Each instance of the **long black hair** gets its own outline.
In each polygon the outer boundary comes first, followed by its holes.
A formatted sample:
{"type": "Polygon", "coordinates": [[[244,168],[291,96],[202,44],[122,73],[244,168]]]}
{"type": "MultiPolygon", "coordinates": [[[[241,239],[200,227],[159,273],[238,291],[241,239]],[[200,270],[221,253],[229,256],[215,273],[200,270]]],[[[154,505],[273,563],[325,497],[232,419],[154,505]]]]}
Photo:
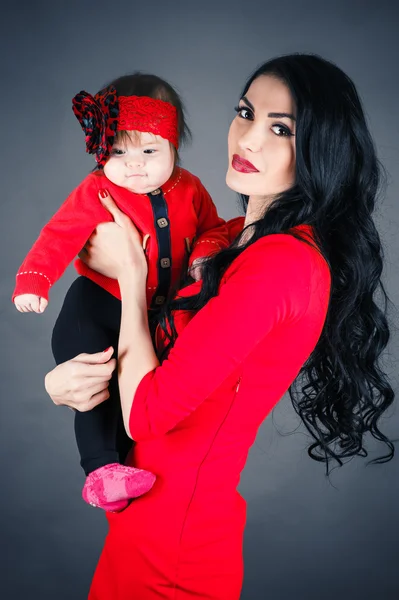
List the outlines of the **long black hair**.
{"type": "MultiPolygon", "coordinates": [[[[176,336],[172,311],[176,309],[198,310],[217,294],[222,275],[237,256],[264,235],[283,233],[299,236],[291,228],[304,223],[312,227],[318,247],[330,267],[332,282],[328,313],[320,339],[289,390],[293,405],[314,440],[307,452],[316,460],[328,463],[334,458],[341,466],[345,458],[357,455],[368,456],[363,441],[367,431],[387,446],[387,453],[371,462],[385,462],[393,457],[394,445],[379,429],[379,419],[393,401],[394,393],[379,363],[380,357],[389,340],[389,330],[386,314],[388,299],[381,280],[383,256],[380,238],[372,218],[380,183],[380,168],[358,94],[352,80],[335,65],[315,55],[294,54],[277,58],[265,63],[254,72],[245,85],[241,97],[245,95],[254,79],[264,75],[276,77],[288,87],[296,106],[296,179],[292,187],[276,197],[259,220],[249,226],[253,234],[247,242],[239,246],[242,234],[227,248],[207,260],[203,274],[203,285],[200,293],[190,298],[169,300],[159,321],[169,340],[168,350],[172,347],[176,336]]],[[[248,204],[248,197],[241,195],[244,211],[248,204]]]]}

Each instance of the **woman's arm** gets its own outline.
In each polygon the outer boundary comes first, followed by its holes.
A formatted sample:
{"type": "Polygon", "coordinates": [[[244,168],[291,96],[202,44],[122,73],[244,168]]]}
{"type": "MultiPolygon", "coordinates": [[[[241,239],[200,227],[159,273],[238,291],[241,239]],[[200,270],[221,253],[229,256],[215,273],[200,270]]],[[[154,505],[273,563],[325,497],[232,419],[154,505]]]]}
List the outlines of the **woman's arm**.
{"type": "Polygon", "coordinates": [[[159,365],[153,346],[149,330],[146,297],[146,282],[148,269],[144,251],[147,239],[142,240],[137,230],[129,218],[119,210],[105,189],[98,197],[114,219],[114,223],[103,223],[98,226],[96,232],[89,240],[84,251],[79,254],[81,260],[93,269],[107,276],[118,280],[122,301],[122,310],[118,352],[118,371],[120,395],[123,418],[126,430],[129,435],[129,419],[133,395],[141,379],[149,372],[159,365]]]}
{"type": "Polygon", "coordinates": [[[225,220],[218,215],[216,207],[211,197],[206,189],[202,184],[198,177],[192,175],[196,188],[196,192],[194,196],[193,205],[198,219],[197,230],[193,247],[189,259],[189,266],[191,267],[194,261],[208,256],[228,246],[229,244],[229,238],[225,220]]]}
{"type": "MultiPolygon", "coordinates": [[[[313,262],[316,251],[288,235],[277,235],[264,238],[249,248],[236,259],[226,280],[221,286],[219,294],[211,299],[193,318],[179,336],[167,358],[161,365],[148,372],[138,384],[138,377],[131,389],[126,386],[125,411],[131,406],[129,429],[131,437],[135,440],[147,439],[165,434],[193,412],[219,388],[228,378],[240,377],[243,363],[254,349],[277,328],[290,326],[303,316],[307,309],[311,292],[311,282],[313,262]]],[[[125,367],[131,372],[136,370],[135,364],[126,362],[125,367]]],[[[320,318],[324,319],[326,306],[320,303],[320,318]]],[[[149,366],[148,362],[140,374],[144,374],[149,366]]],[[[272,347],[266,351],[274,352],[272,347]]]]}
{"type": "Polygon", "coordinates": [[[145,278],[144,285],[137,281],[137,272],[133,273],[130,269],[126,269],[118,280],[122,299],[122,310],[118,352],[118,373],[121,404],[124,423],[126,431],[130,436],[129,421],[133,396],[140,382],[144,376],[158,366],[159,362],[154,351],[148,324],[148,318],[145,291],[145,278]]]}

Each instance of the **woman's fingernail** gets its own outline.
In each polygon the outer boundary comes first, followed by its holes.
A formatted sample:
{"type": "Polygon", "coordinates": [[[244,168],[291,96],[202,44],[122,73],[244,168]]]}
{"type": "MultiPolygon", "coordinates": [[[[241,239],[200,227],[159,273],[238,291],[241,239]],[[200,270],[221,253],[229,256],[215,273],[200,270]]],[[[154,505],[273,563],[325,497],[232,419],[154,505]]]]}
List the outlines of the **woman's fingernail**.
{"type": "Polygon", "coordinates": [[[111,345],[110,347],[109,347],[102,352],[105,353],[109,351],[112,347],[111,345]]]}
{"type": "Polygon", "coordinates": [[[106,190],[103,189],[99,191],[99,194],[101,198],[105,199],[107,196],[108,195],[106,190]]]}

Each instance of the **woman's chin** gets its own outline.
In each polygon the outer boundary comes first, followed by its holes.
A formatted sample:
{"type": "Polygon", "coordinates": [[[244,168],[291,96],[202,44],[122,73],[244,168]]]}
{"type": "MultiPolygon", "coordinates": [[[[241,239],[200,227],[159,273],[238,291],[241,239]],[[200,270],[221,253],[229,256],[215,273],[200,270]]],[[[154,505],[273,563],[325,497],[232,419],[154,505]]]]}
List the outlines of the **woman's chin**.
{"type": "Polygon", "coordinates": [[[229,167],[229,168],[226,174],[226,185],[233,191],[245,195],[250,195],[251,193],[248,185],[244,179],[245,175],[241,174],[229,167]]]}

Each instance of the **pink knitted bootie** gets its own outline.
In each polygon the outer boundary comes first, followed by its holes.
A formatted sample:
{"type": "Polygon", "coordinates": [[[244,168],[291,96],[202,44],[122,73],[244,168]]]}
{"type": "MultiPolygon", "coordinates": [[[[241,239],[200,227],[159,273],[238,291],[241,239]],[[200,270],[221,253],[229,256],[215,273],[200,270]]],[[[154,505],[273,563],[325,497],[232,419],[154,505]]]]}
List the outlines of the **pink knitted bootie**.
{"type": "Polygon", "coordinates": [[[122,465],[118,463],[112,463],[99,468],[88,475],[82,491],[82,496],[85,501],[91,505],[109,511],[117,512],[122,510],[128,506],[130,500],[144,494],[150,490],[155,482],[156,476],[148,471],[122,465]]]}

